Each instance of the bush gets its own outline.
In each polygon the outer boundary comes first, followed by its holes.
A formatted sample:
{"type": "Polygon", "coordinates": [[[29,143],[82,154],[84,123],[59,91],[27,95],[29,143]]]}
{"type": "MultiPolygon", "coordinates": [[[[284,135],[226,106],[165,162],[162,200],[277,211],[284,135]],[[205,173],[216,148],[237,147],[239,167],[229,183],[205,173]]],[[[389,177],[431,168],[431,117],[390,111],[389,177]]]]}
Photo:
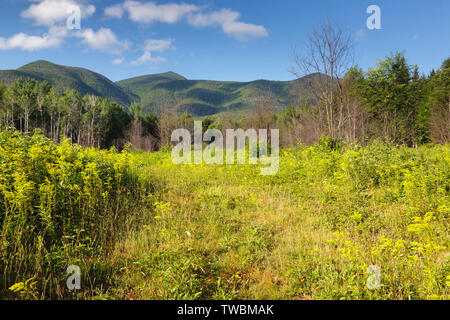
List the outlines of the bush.
{"type": "Polygon", "coordinates": [[[0,286],[0,295],[7,292],[4,283],[14,283],[34,277],[39,278],[38,291],[44,295],[55,296],[58,286],[66,284],[60,280],[66,278],[65,271],[68,265],[83,263],[83,258],[91,258],[108,251],[117,237],[118,228],[130,227],[131,220],[127,213],[137,206],[145,187],[130,170],[130,155],[126,152],[119,153],[113,148],[109,150],[85,149],[66,140],[60,145],[55,144],[37,131],[32,137],[15,131],[5,130],[0,133],[0,241],[1,245],[0,268],[4,280],[0,286]],[[59,274],[61,279],[55,278],[59,274]]]}

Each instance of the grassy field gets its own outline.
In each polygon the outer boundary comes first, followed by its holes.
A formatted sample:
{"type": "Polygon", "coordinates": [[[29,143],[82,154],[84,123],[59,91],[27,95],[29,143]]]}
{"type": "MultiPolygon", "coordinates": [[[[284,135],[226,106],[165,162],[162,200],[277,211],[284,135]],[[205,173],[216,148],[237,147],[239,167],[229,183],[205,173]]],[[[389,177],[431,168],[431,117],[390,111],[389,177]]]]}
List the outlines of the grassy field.
{"type": "Polygon", "coordinates": [[[3,298],[190,299],[429,299],[450,298],[449,220],[450,204],[450,146],[429,145],[413,149],[374,143],[366,147],[333,145],[325,139],[312,147],[302,146],[280,152],[280,171],[275,176],[261,176],[257,165],[173,165],[168,151],[149,153],[84,150],[68,144],[56,146],[42,137],[27,138],[2,132],[1,145],[1,218],[2,259],[0,266],[3,271],[0,293],[3,298]],[[69,292],[65,287],[65,270],[69,264],[79,265],[82,273],[82,290],[69,292]],[[368,289],[367,280],[378,276],[367,271],[372,264],[380,268],[380,289],[368,289]],[[59,192],[51,206],[46,200],[55,190],[59,192]],[[23,170],[13,166],[14,161],[23,165],[23,170]],[[7,289],[16,282],[15,290],[7,289]]]}

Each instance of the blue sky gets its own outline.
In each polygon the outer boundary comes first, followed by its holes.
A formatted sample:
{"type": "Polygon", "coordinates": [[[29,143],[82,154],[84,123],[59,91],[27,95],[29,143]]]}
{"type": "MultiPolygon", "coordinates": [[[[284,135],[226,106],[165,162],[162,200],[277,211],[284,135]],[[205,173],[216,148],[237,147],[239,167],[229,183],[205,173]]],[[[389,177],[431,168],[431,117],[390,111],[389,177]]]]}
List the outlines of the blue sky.
{"type": "Polygon", "coordinates": [[[426,73],[439,67],[443,60],[450,57],[450,0],[400,0],[390,1],[368,0],[274,0],[156,1],[50,0],[0,0],[0,69],[14,69],[35,60],[44,59],[59,64],[83,67],[100,73],[115,81],[139,75],[171,71],[176,72],[190,79],[203,79],[248,81],[257,79],[288,80],[295,78],[287,71],[292,65],[292,52],[295,47],[300,52],[311,30],[329,17],[355,35],[357,62],[364,69],[374,66],[378,60],[396,51],[404,51],[410,64],[418,64],[421,72],[426,73]],[[369,5],[378,5],[381,10],[381,30],[369,30],[366,26],[367,15],[366,10],[369,5]],[[81,30],[67,30],[67,6],[76,5],[81,9],[81,30]]]}

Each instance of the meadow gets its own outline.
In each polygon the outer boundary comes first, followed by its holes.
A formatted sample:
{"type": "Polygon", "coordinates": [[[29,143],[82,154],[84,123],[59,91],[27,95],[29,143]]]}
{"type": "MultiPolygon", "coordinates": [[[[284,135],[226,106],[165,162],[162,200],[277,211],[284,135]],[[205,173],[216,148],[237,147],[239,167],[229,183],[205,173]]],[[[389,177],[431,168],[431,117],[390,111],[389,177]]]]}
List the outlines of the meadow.
{"type": "Polygon", "coordinates": [[[450,207],[450,145],[426,144],[414,149],[375,141],[366,146],[336,143],[326,138],[311,146],[301,145],[280,151],[280,170],[275,176],[262,176],[258,165],[174,165],[168,147],[156,152],[104,150],[80,147],[66,140],[59,146],[39,133],[30,136],[4,129],[0,134],[0,297],[4,299],[412,299],[450,299],[449,217],[450,207]],[[78,265],[81,270],[81,290],[68,290],[66,286],[68,265],[78,265]],[[369,289],[368,280],[378,276],[371,266],[379,266],[379,288],[369,289]]]}

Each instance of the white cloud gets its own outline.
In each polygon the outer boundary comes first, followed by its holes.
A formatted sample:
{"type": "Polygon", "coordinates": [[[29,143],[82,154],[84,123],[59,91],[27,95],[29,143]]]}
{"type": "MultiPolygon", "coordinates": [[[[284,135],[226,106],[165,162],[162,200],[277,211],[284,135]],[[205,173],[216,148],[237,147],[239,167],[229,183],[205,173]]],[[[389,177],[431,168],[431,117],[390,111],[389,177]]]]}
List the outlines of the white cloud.
{"type": "Polygon", "coordinates": [[[76,5],[80,7],[81,11],[81,17],[86,18],[92,15],[96,10],[95,6],[91,5],[86,5],[82,4],[78,1],[72,0],[34,0],[35,4],[33,4],[25,10],[20,13],[22,17],[34,20],[37,25],[42,25],[51,26],[59,22],[65,21],[70,15],[67,10],[72,6],[76,5]]]}
{"type": "Polygon", "coordinates": [[[218,25],[222,25],[227,23],[231,23],[235,21],[239,18],[240,14],[236,12],[229,9],[223,9],[207,14],[199,13],[190,15],[188,20],[191,25],[204,27],[205,26],[218,25]]]}
{"type": "Polygon", "coordinates": [[[203,13],[203,8],[196,5],[188,4],[184,3],[180,4],[173,3],[159,4],[152,2],[147,2],[133,1],[129,0],[120,5],[116,5],[105,9],[105,15],[109,17],[121,18],[125,10],[128,12],[129,19],[135,22],[149,24],[155,22],[160,22],[172,24],[177,22],[186,17],[189,24],[197,27],[220,26],[224,33],[237,39],[243,41],[253,38],[263,37],[267,37],[268,33],[264,26],[246,23],[239,21],[240,15],[239,13],[230,9],[222,9],[207,13],[203,13]]]}
{"type": "Polygon", "coordinates": [[[223,24],[222,28],[225,33],[239,40],[244,41],[251,39],[252,38],[265,37],[269,36],[267,30],[263,26],[252,24],[244,23],[237,21],[227,24],[223,24]]]}
{"type": "Polygon", "coordinates": [[[0,37],[0,50],[19,49],[28,51],[32,51],[37,50],[55,47],[59,46],[67,34],[67,29],[64,27],[57,27],[55,26],[50,28],[48,32],[41,36],[29,35],[21,32],[7,39],[0,37]]]}
{"type": "Polygon", "coordinates": [[[124,60],[124,58],[116,58],[118,59],[114,59],[112,62],[112,64],[116,65],[120,65],[123,64],[124,60]]]}
{"type": "Polygon", "coordinates": [[[239,21],[240,14],[239,13],[229,9],[222,9],[207,14],[199,13],[191,14],[188,19],[188,22],[192,25],[201,27],[218,25],[221,26],[224,33],[242,41],[248,40],[252,38],[263,37],[268,37],[268,32],[263,26],[259,25],[244,23],[239,21]]]}
{"type": "Polygon", "coordinates": [[[136,60],[130,63],[133,65],[140,65],[148,63],[157,63],[164,62],[167,60],[163,57],[159,56],[153,57],[151,53],[152,52],[145,51],[147,52],[144,52],[142,56],[141,56],[136,60]]]}
{"type": "Polygon", "coordinates": [[[170,49],[173,49],[172,42],[174,41],[171,39],[162,39],[158,40],[154,39],[149,39],[145,41],[145,51],[152,52],[154,51],[163,52],[170,49]]]}
{"type": "Polygon", "coordinates": [[[415,34],[412,38],[413,41],[418,41],[419,39],[419,35],[417,34],[415,34]]]}
{"type": "Polygon", "coordinates": [[[106,16],[113,18],[121,19],[123,15],[124,11],[123,7],[120,5],[113,5],[115,6],[111,6],[104,9],[104,12],[106,16]]]}
{"type": "Polygon", "coordinates": [[[83,29],[75,34],[76,37],[82,38],[82,42],[89,46],[91,48],[95,50],[108,52],[116,54],[120,53],[124,50],[129,48],[128,42],[120,41],[114,33],[110,29],[106,28],[102,28],[97,31],[93,31],[93,30],[89,28],[87,29],[83,29]]]}
{"type": "Polygon", "coordinates": [[[364,38],[366,35],[366,29],[360,29],[356,31],[355,34],[357,38],[364,38]]]}
{"type": "Polygon", "coordinates": [[[159,56],[153,57],[152,52],[163,52],[167,50],[174,49],[172,45],[173,39],[148,39],[145,41],[144,54],[136,60],[131,63],[134,65],[141,65],[147,63],[157,63],[164,62],[167,60],[163,57],[159,56]]]}
{"type": "Polygon", "coordinates": [[[143,3],[138,1],[127,1],[123,4],[123,8],[128,11],[129,17],[132,21],[142,23],[151,23],[156,22],[173,23],[177,22],[189,13],[199,10],[198,6],[187,4],[177,4],[173,3],[163,4],[159,5],[152,2],[147,3],[143,3]]]}
{"type": "MultiPolygon", "coordinates": [[[[15,49],[21,49],[30,51],[60,46],[65,37],[72,36],[78,38],[91,49],[118,54],[124,50],[129,48],[129,42],[119,40],[115,34],[110,29],[102,28],[96,31],[89,28],[69,32],[64,23],[69,16],[67,9],[73,5],[78,5],[81,9],[81,14],[83,18],[91,15],[95,12],[95,7],[91,5],[86,4],[88,0],[30,0],[36,2],[20,14],[25,18],[33,19],[36,24],[41,25],[48,26],[48,32],[41,35],[28,35],[24,33],[19,33],[9,38],[0,38],[0,50],[15,49]]],[[[113,61],[118,64],[121,59],[117,59],[113,61]]]]}
{"type": "MultiPolygon", "coordinates": [[[[89,28],[69,32],[65,27],[65,21],[69,16],[68,9],[75,5],[80,7],[82,18],[88,17],[94,14],[96,8],[88,3],[92,0],[29,0],[33,3],[25,10],[20,13],[23,18],[30,19],[37,25],[47,26],[48,32],[37,35],[31,35],[21,32],[6,38],[0,37],[0,50],[17,49],[31,51],[57,47],[69,36],[78,38],[91,49],[118,54],[130,47],[130,43],[126,41],[121,41],[110,29],[102,28],[96,31],[89,28]]],[[[223,32],[239,40],[245,40],[258,37],[265,37],[269,34],[266,29],[260,25],[245,23],[240,21],[240,14],[230,9],[223,9],[205,13],[203,8],[196,5],[183,3],[179,4],[175,3],[157,4],[153,2],[130,1],[104,8],[104,16],[121,19],[126,11],[130,20],[139,23],[148,23],[159,22],[172,24],[184,19],[192,26],[201,27],[215,26],[221,27],[223,32]]],[[[164,57],[154,56],[154,52],[162,52],[172,48],[172,39],[164,39],[160,40],[150,39],[145,42],[144,52],[136,61],[132,62],[136,64],[153,63],[165,61],[164,57]]],[[[124,59],[114,59],[113,64],[122,64],[124,59]]]]}

